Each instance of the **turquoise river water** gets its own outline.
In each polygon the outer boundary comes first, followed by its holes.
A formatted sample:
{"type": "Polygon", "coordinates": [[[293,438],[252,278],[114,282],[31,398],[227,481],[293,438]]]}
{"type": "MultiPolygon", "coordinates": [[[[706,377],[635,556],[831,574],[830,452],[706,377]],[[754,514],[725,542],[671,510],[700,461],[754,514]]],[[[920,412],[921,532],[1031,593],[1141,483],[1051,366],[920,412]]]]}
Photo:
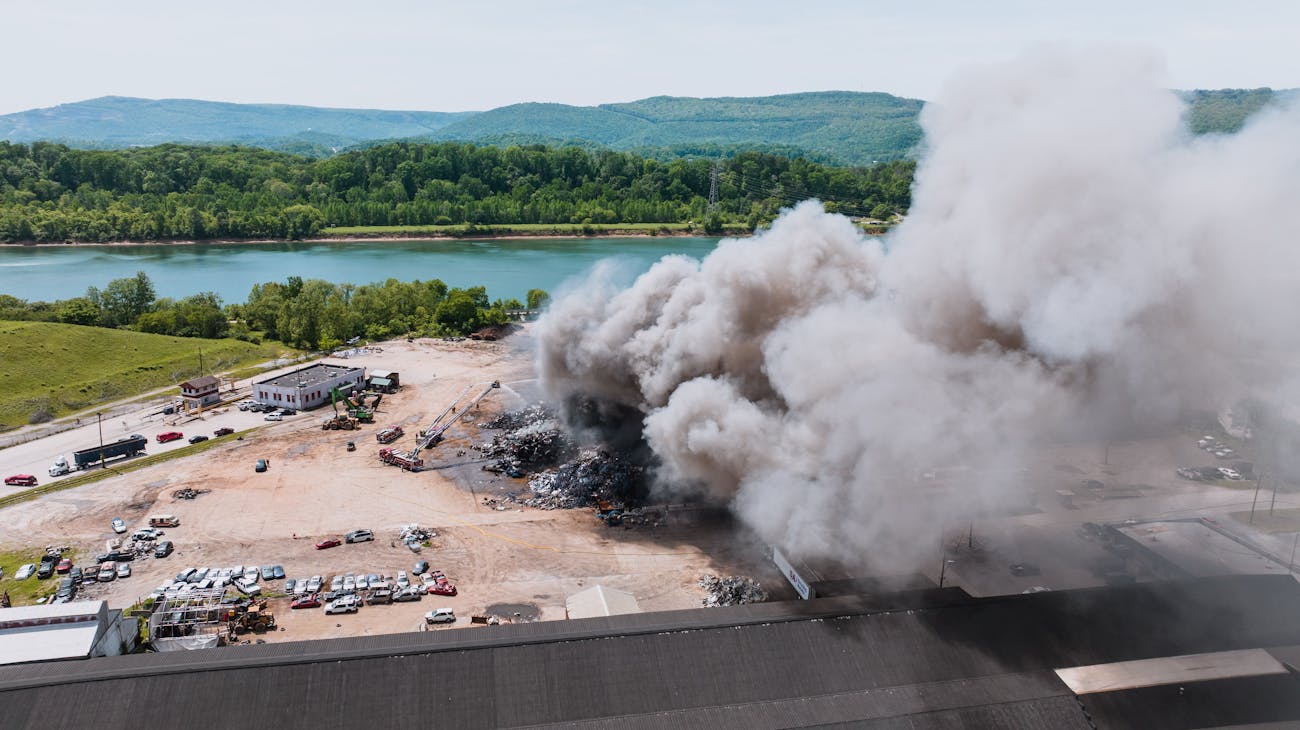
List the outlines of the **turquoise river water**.
{"type": "Polygon", "coordinates": [[[528,288],[540,288],[554,292],[567,282],[577,281],[599,262],[609,260],[617,279],[629,282],[666,254],[683,254],[699,260],[717,246],[718,238],[674,237],[619,238],[328,242],[324,243],[103,245],[99,246],[0,246],[0,292],[24,299],[49,301],[82,295],[89,286],[103,287],[108,281],[144,271],[152,279],[159,297],[179,298],[203,291],[215,291],[225,303],[244,302],[254,282],[282,281],[289,276],[362,284],[393,278],[403,280],[441,279],[451,287],[486,286],[491,298],[524,298],[528,288]]]}

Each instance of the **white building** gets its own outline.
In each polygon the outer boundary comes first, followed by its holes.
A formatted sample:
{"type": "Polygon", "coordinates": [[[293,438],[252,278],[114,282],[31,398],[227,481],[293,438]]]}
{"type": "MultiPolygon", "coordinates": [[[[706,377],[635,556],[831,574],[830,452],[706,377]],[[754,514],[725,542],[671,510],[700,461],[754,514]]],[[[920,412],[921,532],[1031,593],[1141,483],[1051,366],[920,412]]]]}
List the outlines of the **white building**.
{"type": "Polygon", "coordinates": [[[110,611],[105,601],[76,601],[69,603],[0,608],[0,665],[118,655],[133,648],[136,632],[135,619],[123,619],[120,611],[110,611]]]}
{"type": "Polygon", "coordinates": [[[330,402],[330,392],[333,388],[350,385],[360,388],[365,380],[365,368],[318,363],[253,384],[253,400],[262,404],[281,408],[308,409],[330,402]]]}
{"type": "Polygon", "coordinates": [[[607,588],[601,584],[569,596],[566,601],[567,614],[569,619],[601,617],[642,612],[633,594],[616,589],[607,588]]]}

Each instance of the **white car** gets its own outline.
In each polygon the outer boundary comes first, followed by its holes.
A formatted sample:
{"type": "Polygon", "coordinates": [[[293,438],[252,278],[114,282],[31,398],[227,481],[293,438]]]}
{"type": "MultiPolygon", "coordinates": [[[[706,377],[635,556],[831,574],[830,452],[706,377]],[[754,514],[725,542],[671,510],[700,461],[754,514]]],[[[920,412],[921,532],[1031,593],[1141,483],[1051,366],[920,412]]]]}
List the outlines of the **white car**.
{"type": "Polygon", "coordinates": [[[425,620],[427,624],[448,623],[454,623],[456,619],[453,608],[439,608],[425,614],[425,620]]]}
{"type": "Polygon", "coordinates": [[[269,413],[264,418],[265,421],[283,421],[283,416],[278,413],[269,413]]]}
{"type": "Polygon", "coordinates": [[[243,576],[245,583],[256,584],[260,578],[260,574],[257,568],[253,567],[249,567],[245,569],[243,576]]]}
{"type": "Polygon", "coordinates": [[[404,571],[399,571],[396,578],[396,584],[401,588],[406,588],[410,586],[410,582],[407,573],[404,571]]]}
{"type": "Polygon", "coordinates": [[[356,577],[355,582],[355,586],[357,590],[364,590],[370,587],[369,581],[366,574],[361,574],[356,577]]]}
{"type": "Polygon", "coordinates": [[[342,589],[345,593],[353,593],[356,589],[355,577],[349,573],[344,579],[342,589]]]}
{"type": "Polygon", "coordinates": [[[328,615],[342,613],[355,613],[359,610],[361,603],[360,599],[354,595],[350,595],[339,598],[332,602],[325,605],[324,609],[324,613],[328,615]]]}
{"type": "Polygon", "coordinates": [[[323,582],[323,577],[319,575],[314,575],[307,581],[307,593],[315,593],[319,591],[323,582]]]}
{"type": "Polygon", "coordinates": [[[14,575],[14,580],[25,580],[35,574],[37,570],[37,566],[34,564],[23,564],[14,575]]]}
{"type": "Polygon", "coordinates": [[[124,562],[118,564],[116,571],[118,578],[127,578],[131,576],[131,564],[124,562]]]}
{"type": "Polygon", "coordinates": [[[330,587],[330,592],[337,592],[342,591],[344,579],[342,575],[334,575],[331,580],[330,587]]]}
{"type": "Polygon", "coordinates": [[[113,531],[118,534],[121,534],[126,532],[127,527],[124,521],[119,517],[112,518],[111,524],[113,531]]]}

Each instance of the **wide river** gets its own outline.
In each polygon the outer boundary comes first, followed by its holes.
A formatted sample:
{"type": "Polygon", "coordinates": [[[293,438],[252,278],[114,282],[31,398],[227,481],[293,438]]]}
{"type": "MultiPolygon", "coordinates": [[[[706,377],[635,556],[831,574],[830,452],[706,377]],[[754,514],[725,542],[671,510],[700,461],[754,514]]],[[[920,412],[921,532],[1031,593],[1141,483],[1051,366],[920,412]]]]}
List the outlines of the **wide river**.
{"type": "Polygon", "coordinates": [[[97,246],[0,246],[0,292],[29,300],[49,301],[83,295],[89,285],[102,288],[108,281],[144,271],[152,280],[159,297],[179,298],[203,291],[217,292],[225,303],[244,303],[254,283],[283,280],[290,276],[363,284],[394,278],[406,281],[440,279],[452,287],[486,286],[490,298],[523,298],[531,287],[553,292],[589,273],[598,262],[610,260],[614,277],[627,283],[665,255],[682,254],[698,259],[712,251],[719,239],[690,237],[619,238],[330,242],[326,243],[111,245],[97,246]]]}

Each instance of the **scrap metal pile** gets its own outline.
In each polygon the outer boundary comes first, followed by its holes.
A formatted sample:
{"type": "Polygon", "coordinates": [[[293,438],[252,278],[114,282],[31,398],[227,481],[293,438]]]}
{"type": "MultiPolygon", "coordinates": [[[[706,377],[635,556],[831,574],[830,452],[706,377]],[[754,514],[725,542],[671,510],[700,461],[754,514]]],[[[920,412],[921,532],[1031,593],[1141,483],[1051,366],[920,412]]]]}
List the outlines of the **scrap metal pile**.
{"type": "Polygon", "coordinates": [[[751,578],[740,576],[722,577],[711,575],[703,575],[697,584],[707,592],[702,604],[707,607],[740,605],[767,601],[768,595],[757,581],[751,578]]]}
{"type": "Polygon", "coordinates": [[[553,412],[541,404],[535,404],[524,409],[505,413],[485,424],[485,428],[501,430],[506,432],[495,436],[491,442],[479,444],[473,447],[493,462],[483,466],[484,470],[506,474],[513,477],[522,477],[527,471],[550,466],[562,461],[573,452],[574,444],[561,427],[553,412]]]}
{"type": "Polygon", "coordinates": [[[617,505],[634,502],[642,491],[645,477],[644,468],[610,453],[596,449],[582,449],[577,457],[554,470],[533,475],[528,481],[533,496],[523,500],[524,504],[545,509],[558,509],[582,507],[599,503],[617,505]]]}
{"type": "Polygon", "coordinates": [[[184,488],[173,491],[172,495],[173,499],[177,499],[192,500],[203,494],[211,493],[211,489],[201,489],[184,488]]]}

